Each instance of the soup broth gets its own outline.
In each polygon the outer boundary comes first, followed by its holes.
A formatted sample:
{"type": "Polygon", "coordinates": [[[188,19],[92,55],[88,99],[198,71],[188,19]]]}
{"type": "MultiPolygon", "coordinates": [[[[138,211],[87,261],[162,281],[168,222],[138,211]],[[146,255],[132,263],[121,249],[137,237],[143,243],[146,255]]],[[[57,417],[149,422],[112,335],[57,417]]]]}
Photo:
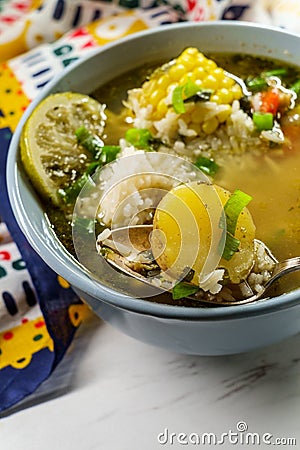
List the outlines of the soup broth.
{"type": "MultiPolygon", "coordinates": [[[[287,138],[285,143],[279,148],[275,146],[266,152],[257,152],[255,148],[242,154],[234,154],[222,155],[220,162],[216,153],[216,161],[221,167],[214,180],[219,185],[231,191],[238,188],[250,195],[253,199],[248,207],[252,215],[256,228],[256,238],[264,242],[271,250],[278,260],[300,255],[300,122],[296,113],[292,121],[283,121],[282,126],[283,131],[287,138]]],[[[129,125],[126,121],[128,113],[122,102],[126,99],[128,90],[141,85],[153,69],[153,65],[138,69],[133,72],[127,73],[94,91],[91,95],[101,103],[106,103],[108,112],[108,118],[103,139],[106,144],[117,144],[120,138],[124,137],[125,132],[129,125]]],[[[249,56],[230,54],[223,55],[214,54],[208,56],[218,63],[217,64],[235,75],[244,79],[251,77],[257,77],[263,71],[275,69],[279,67],[287,69],[285,81],[287,85],[300,78],[299,68],[287,66],[281,62],[249,56]]],[[[64,212],[47,205],[47,213],[57,235],[69,251],[73,253],[70,222],[66,231],[64,212]]],[[[291,289],[300,283],[296,275],[292,280],[289,276],[288,285],[283,289],[291,289]]],[[[175,303],[164,296],[161,300],[153,299],[151,300],[175,303]]],[[[184,299],[178,304],[185,304],[184,299]]]]}

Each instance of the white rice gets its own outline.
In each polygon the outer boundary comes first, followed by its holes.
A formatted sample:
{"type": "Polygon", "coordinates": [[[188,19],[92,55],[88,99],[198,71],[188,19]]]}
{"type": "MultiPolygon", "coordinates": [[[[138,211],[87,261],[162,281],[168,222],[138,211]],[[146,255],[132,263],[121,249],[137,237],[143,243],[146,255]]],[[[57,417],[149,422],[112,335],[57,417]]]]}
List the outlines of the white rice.
{"type": "MultiPolygon", "coordinates": [[[[180,160],[174,159],[173,163],[160,157],[162,152],[183,157],[186,161],[194,162],[200,155],[210,158],[214,158],[222,164],[222,158],[231,154],[237,156],[249,151],[264,152],[268,147],[268,140],[260,138],[256,131],[252,120],[240,107],[239,101],[235,100],[232,105],[232,113],[225,123],[219,126],[214,133],[197,135],[175,112],[170,112],[161,120],[153,123],[148,119],[152,112],[152,105],[145,108],[139,108],[136,97],[132,96],[132,108],[135,112],[134,126],[138,128],[156,129],[155,136],[163,141],[157,153],[157,161],[148,158],[149,153],[134,148],[123,139],[120,141],[121,151],[117,160],[113,163],[102,169],[100,183],[103,194],[96,217],[107,227],[114,228],[151,222],[153,211],[165,193],[180,183],[195,180],[195,172],[191,171],[191,165],[185,166],[180,160]]],[[[262,246],[256,245],[254,266],[246,280],[252,293],[260,292],[265,282],[270,278],[274,264],[262,246]]],[[[199,285],[202,290],[197,294],[199,298],[209,298],[220,301],[231,301],[235,300],[229,288],[221,285],[224,269],[215,269],[206,280],[199,280],[199,285]]],[[[224,109],[222,105],[217,105],[212,102],[204,102],[201,106],[205,112],[206,117],[214,117],[224,109]]]]}
{"type": "MultiPolygon", "coordinates": [[[[171,110],[160,120],[152,122],[150,119],[152,114],[152,106],[145,107],[139,107],[137,96],[129,94],[129,99],[127,103],[134,112],[133,124],[137,128],[146,128],[152,130],[154,137],[160,139],[162,142],[161,150],[165,151],[189,158],[192,162],[200,155],[210,158],[216,159],[216,161],[221,163],[223,156],[230,154],[240,155],[247,151],[264,152],[269,148],[269,142],[277,139],[277,143],[282,142],[282,138],[274,136],[274,133],[258,133],[250,116],[240,108],[240,104],[238,100],[234,100],[232,104],[232,110],[228,119],[224,123],[220,125],[214,133],[208,135],[201,131],[198,135],[195,130],[189,127],[182,117],[171,110]]],[[[219,105],[213,102],[208,101],[197,105],[198,110],[203,110],[206,120],[211,119],[227,108],[227,105],[219,105]]],[[[186,113],[193,107],[192,103],[186,105],[186,113]]]]}
{"type": "Polygon", "coordinates": [[[171,158],[166,155],[161,153],[145,152],[128,145],[123,140],[120,142],[122,150],[119,158],[113,163],[103,168],[101,172],[101,178],[100,183],[103,194],[99,206],[98,218],[103,224],[112,228],[118,228],[124,226],[142,224],[152,219],[152,210],[155,209],[162,197],[170,190],[174,187],[183,182],[189,182],[195,180],[198,172],[189,162],[185,162],[178,158],[171,158]]]}

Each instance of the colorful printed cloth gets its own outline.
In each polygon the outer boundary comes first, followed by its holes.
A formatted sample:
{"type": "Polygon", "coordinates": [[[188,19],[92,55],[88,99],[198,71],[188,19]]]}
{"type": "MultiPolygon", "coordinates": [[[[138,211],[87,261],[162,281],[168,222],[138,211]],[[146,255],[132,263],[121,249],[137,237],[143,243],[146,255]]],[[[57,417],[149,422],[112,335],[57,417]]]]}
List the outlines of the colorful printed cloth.
{"type": "Polygon", "coordinates": [[[154,0],[122,0],[114,1],[78,0],[0,0],[0,217],[0,412],[12,406],[34,391],[52,372],[67,350],[77,328],[89,312],[87,308],[73,292],[66,282],[49,269],[29,245],[16,224],[8,201],[5,176],[6,155],[12,135],[25,109],[38,92],[59,72],[79,58],[100,46],[134,32],[170,23],[186,20],[200,21],[221,19],[252,20],[289,28],[300,32],[300,6],[298,0],[283,1],[275,0],[248,1],[244,0],[173,0],[158,2],[154,0]]]}

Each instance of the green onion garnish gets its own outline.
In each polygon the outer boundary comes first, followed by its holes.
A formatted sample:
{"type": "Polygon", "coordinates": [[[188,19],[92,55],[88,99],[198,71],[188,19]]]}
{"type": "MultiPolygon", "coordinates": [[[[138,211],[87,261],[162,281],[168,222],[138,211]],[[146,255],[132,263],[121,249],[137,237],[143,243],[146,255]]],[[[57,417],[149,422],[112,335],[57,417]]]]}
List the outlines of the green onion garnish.
{"type": "Polygon", "coordinates": [[[239,189],[235,190],[226,203],[224,207],[225,216],[226,216],[227,231],[234,236],[239,215],[252,199],[252,197],[239,189]]]}
{"type": "Polygon", "coordinates": [[[274,125],[273,114],[271,113],[258,112],[254,112],[252,117],[255,125],[258,131],[268,130],[272,129],[274,125]]]}
{"type": "Polygon", "coordinates": [[[292,90],[298,95],[300,94],[300,80],[296,81],[290,88],[292,90]]]}
{"type": "Polygon", "coordinates": [[[153,138],[153,137],[149,130],[145,129],[132,128],[128,130],[127,129],[125,136],[126,141],[133,145],[135,147],[139,149],[150,150],[151,148],[150,142],[153,138]]]}
{"type": "Polygon", "coordinates": [[[86,127],[82,126],[75,131],[75,134],[79,143],[89,152],[93,155],[94,161],[89,164],[84,173],[79,177],[70,185],[68,187],[59,189],[58,193],[62,199],[67,204],[74,203],[85,183],[92,179],[89,177],[94,173],[97,168],[102,166],[115,160],[117,155],[121,149],[119,146],[109,145],[105,145],[99,136],[92,134],[86,127]]]}
{"type": "Polygon", "coordinates": [[[199,287],[190,283],[184,282],[179,282],[173,287],[172,292],[172,299],[177,300],[188,296],[194,294],[199,291],[199,287]]]}
{"type": "Polygon", "coordinates": [[[102,148],[104,145],[103,141],[97,135],[93,135],[90,131],[83,126],[82,126],[76,130],[75,134],[79,143],[87,150],[92,154],[95,159],[98,159],[101,152],[102,148]]]}
{"type": "Polygon", "coordinates": [[[101,150],[101,155],[100,153],[99,159],[103,165],[107,164],[115,160],[117,155],[121,150],[121,147],[116,145],[104,145],[101,150]]]}
{"type": "Polygon", "coordinates": [[[257,92],[266,89],[268,86],[266,79],[265,79],[261,77],[257,77],[250,79],[246,80],[246,86],[253,92],[257,92]]]}
{"type": "Polygon", "coordinates": [[[66,188],[64,189],[59,189],[58,192],[62,199],[66,204],[69,204],[74,203],[85,183],[89,181],[90,179],[90,175],[94,173],[95,171],[101,164],[100,162],[92,162],[87,168],[85,172],[73,183],[66,188]]]}
{"type": "Polygon", "coordinates": [[[209,90],[203,90],[196,84],[193,81],[189,80],[183,85],[177,86],[174,90],[172,96],[172,104],[174,109],[177,114],[185,113],[186,109],[185,108],[184,102],[188,100],[193,98],[195,95],[199,94],[198,100],[206,101],[209,100],[210,96],[213,91],[209,90]],[[201,94],[203,94],[203,98],[201,98],[201,94]]]}
{"type": "Polygon", "coordinates": [[[268,83],[267,79],[273,76],[275,76],[279,78],[284,78],[288,73],[287,69],[285,68],[277,68],[279,69],[274,69],[269,71],[265,71],[260,74],[261,75],[247,80],[246,81],[246,85],[252,92],[256,92],[261,91],[267,88],[268,87],[268,83]]]}
{"type": "Polygon", "coordinates": [[[174,109],[177,114],[182,114],[186,111],[184,103],[184,85],[182,86],[177,86],[174,90],[172,96],[172,104],[174,109]]]}
{"type": "Polygon", "coordinates": [[[237,223],[239,216],[242,211],[248,204],[253,198],[240,190],[235,190],[226,203],[224,207],[224,211],[226,219],[226,238],[225,245],[222,256],[224,259],[229,260],[238,249],[240,241],[234,237],[237,223]]]}
{"type": "Polygon", "coordinates": [[[284,77],[286,76],[288,72],[287,68],[279,68],[277,69],[270,70],[268,71],[262,72],[261,76],[264,77],[268,78],[269,77],[276,76],[280,78],[280,77],[284,77]]]}
{"type": "Polygon", "coordinates": [[[225,260],[229,261],[232,257],[238,250],[240,243],[240,241],[229,233],[227,231],[226,235],[226,239],[224,248],[222,256],[225,260]]]}
{"type": "Polygon", "coordinates": [[[199,157],[194,164],[197,167],[201,170],[206,174],[212,177],[214,177],[220,167],[216,162],[211,159],[204,157],[199,157]]]}
{"type": "Polygon", "coordinates": [[[75,131],[75,134],[79,143],[87,150],[92,154],[95,160],[100,160],[103,165],[115,160],[117,155],[121,150],[120,146],[112,145],[104,145],[103,141],[96,135],[92,134],[89,130],[82,126],[75,131]]]}

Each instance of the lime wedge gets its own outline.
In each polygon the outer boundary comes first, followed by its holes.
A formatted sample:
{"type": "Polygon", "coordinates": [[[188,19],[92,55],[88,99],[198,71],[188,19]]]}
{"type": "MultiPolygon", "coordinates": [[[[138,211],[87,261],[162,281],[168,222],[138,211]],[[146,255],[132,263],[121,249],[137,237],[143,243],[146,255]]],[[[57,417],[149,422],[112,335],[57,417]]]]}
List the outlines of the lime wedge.
{"type": "Polygon", "coordinates": [[[64,189],[75,181],[83,172],[92,160],[92,155],[77,142],[75,132],[79,127],[84,126],[92,133],[101,137],[105,124],[106,116],[104,112],[105,106],[87,95],[70,92],[52,94],[45,98],[34,110],[28,119],[23,129],[20,142],[21,158],[26,172],[34,187],[45,201],[50,201],[58,207],[62,201],[58,193],[59,188],[64,189]]]}

